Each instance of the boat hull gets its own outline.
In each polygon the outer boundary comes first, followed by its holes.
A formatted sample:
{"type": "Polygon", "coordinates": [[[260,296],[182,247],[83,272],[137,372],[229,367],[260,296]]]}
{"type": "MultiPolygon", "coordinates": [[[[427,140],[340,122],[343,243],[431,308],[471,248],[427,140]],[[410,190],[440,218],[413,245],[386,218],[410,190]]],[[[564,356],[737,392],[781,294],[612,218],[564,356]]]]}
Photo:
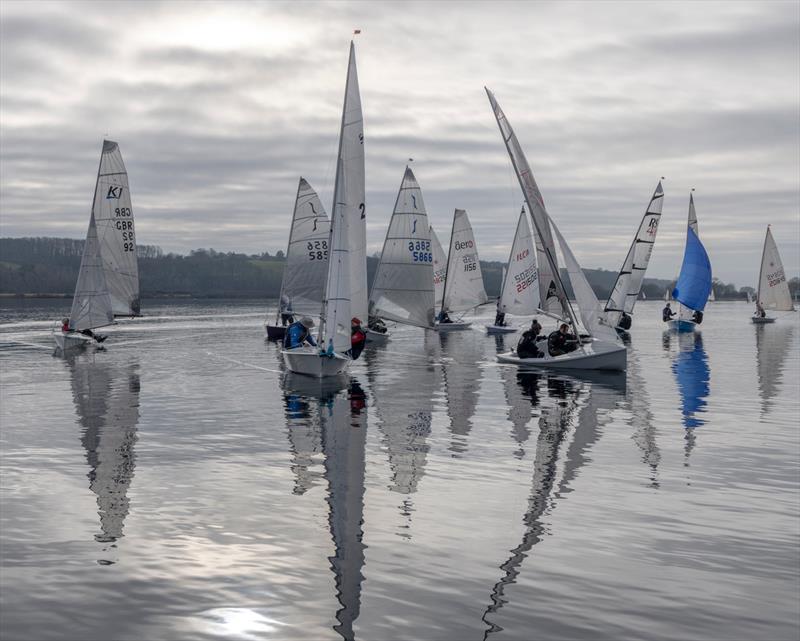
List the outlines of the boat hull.
{"type": "Polygon", "coordinates": [[[459,322],[445,323],[438,323],[433,327],[434,331],[441,331],[439,332],[452,331],[465,330],[471,328],[471,323],[458,321],[459,322]]]}
{"type": "Polygon", "coordinates": [[[772,317],[755,317],[751,317],[752,323],[757,324],[765,324],[774,323],[776,319],[772,317]]]}
{"type": "Polygon", "coordinates": [[[506,334],[515,333],[518,331],[518,327],[488,325],[486,327],[487,334],[491,335],[495,334],[506,334]]]}
{"type": "Polygon", "coordinates": [[[375,330],[367,329],[365,330],[366,338],[366,342],[377,345],[382,345],[388,342],[390,335],[388,332],[383,333],[374,331],[375,330]]]}
{"type": "Polygon", "coordinates": [[[497,360],[502,363],[513,364],[521,367],[542,368],[565,370],[591,370],[614,371],[626,371],[627,363],[627,350],[624,346],[609,342],[595,340],[583,346],[583,350],[578,350],[559,356],[553,357],[547,354],[542,358],[520,358],[514,350],[497,355],[497,360]]]}
{"type": "Polygon", "coordinates": [[[316,378],[322,378],[340,375],[348,369],[352,361],[349,357],[335,354],[329,357],[320,355],[317,347],[304,347],[281,351],[287,368],[290,372],[316,378]]]}
{"type": "Polygon", "coordinates": [[[667,322],[670,329],[679,332],[694,332],[697,325],[694,321],[686,319],[674,319],[667,322]]]}
{"type": "Polygon", "coordinates": [[[286,326],[283,326],[266,324],[266,339],[274,341],[282,340],[285,336],[286,326]]]}
{"type": "Polygon", "coordinates": [[[64,351],[77,350],[82,349],[92,342],[91,338],[83,335],[74,333],[54,332],[53,335],[57,349],[64,351]]]}

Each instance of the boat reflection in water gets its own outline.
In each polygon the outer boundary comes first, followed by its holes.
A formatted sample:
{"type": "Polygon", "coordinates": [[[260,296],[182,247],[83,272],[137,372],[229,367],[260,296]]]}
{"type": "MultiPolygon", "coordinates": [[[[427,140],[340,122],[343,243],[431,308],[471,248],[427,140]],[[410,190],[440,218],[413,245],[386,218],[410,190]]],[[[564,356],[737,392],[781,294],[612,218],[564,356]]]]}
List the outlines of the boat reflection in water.
{"type": "Polygon", "coordinates": [[[694,429],[703,425],[706,421],[701,416],[705,411],[710,390],[710,368],[708,362],[708,357],[703,347],[702,334],[698,332],[686,334],[682,333],[674,336],[678,344],[678,352],[672,363],[672,370],[675,376],[680,396],[681,404],[682,420],[685,430],[685,464],[688,465],[688,460],[696,441],[694,429]]]}
{"type": "Polygon", "coordinates": [[[293,377],[284,379],[284,399],[289,428],[289,436],[294,456],[294,467],[297,478],[295,492],[302,493],[319,480],[319,476],[308,473],[313,455],[321,454],[324,471],[322,476],[328,485],[329,527],[335,553],[329,559],[334,574],[338,600],[341,606],[336,614],[338,624],[333,628],[346,640],[354,639],[353,624],[359,615],[363,566],[365,562],[363,531],[365,452],[367,425],[367,396],[355,378],[347,378],[343,388],[341,380],[326,380],[324,386],[313,380],[313,387],[293,377]]]}
{"type": "Polygon", "coordinates": [[[632,439],[642,453],[642,461],[650,470],[650,486],[656,488],[660,486],[658,478],[658,466],[661,460],[661,455],[656,438],[656,429],[653,415],[650,409],[651,400],[647,391],[646,383],[642,375],[641,366],[635,350],[628,350],[628,392],[627,397],[630,410],[630,421],[634,430],[632,439]]]}
{"type": "Polygon", "coordinates": [[[589,452],[602,433],[600,429],[610,418],[609,413],[624,400],[625,385],[624,378],[610,377],[601,382],[578,379],[560,375],[519,372],[517,383],[532,407],[540,409],[531,488],[523,521],[525,529],[521,543],[510,551],[510,557],[499,567],[503,574],[491,590],[491,603],[486,609],[482,618],[487,625],[484,637],[504,629],[496,621],[500,610],[509,600],[505,590],[515,581],[521,570],[522,563],[536,544],[544,538],[546,531],[545,515],[552,513],[559,501],[565,500],[571,490],[570,486],[582,467],[590,460],[589,452]]]}
{"type": "MultiPolygon", "coordinates": [[[[81,442],[86,451],[86,457],[90,470],[88,476],[90,489],[96,496],[101,531],[94,538],[105,545],[102,551],[115,547],[115,542],[123,536],[124,522],[129,510],[128,491],[134,474],[135,464],[134,446],[137,440],[137,428],[139,417],[140,380],[137,361],[122,365],[106,361],[105,353],[86,352],[67,356],[65,360],[70,372],[73,398],[82,430],[81,442]]],[[[111,559],[100,559],[98,563],[106,565],[114,563],[111,559]]]]}
{"type": "Polygon", "coordinates": [[[477,332],[469,330],[458,332],[440,332],[438,336],[442,347],[442,355],[441,360],[448,415],[450,419],[450,430],[452,437],[449,449],[456,457],[467,451],[467,438],[472,428],[472,419],[476,411],[482,375],[482,371],[478,364],[484,360],[485,337],[477,332]]]}
{"type": "Polygon", "coordinates": [[[761,399],[761,411],[763,415],[767,414],[771,408],[771,401],[776,394],[782,378],[787,353],[794,329],[793,325],[776,323],[771,325],[755,325],[756,339],[759,392],[761,399]]]}

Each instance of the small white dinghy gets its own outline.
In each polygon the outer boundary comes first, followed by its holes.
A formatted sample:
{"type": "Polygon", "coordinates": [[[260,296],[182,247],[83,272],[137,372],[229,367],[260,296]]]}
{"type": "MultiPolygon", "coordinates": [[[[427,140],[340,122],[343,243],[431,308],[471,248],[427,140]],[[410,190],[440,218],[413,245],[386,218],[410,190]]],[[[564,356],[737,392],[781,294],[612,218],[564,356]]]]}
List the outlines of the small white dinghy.
{"type": "MultiPolygon", "coordinates": [[[[527,219],[524,205],[521,209],[507,265],[503,270],[500,296],[497,302],[497,314],[533,315],[539,307],[540,298],[534,241],[527,219]]],[[[516,333],[519,329],[513,326],[492,324],[486,326],[487,334],[492,335],[516,333]]]]}
{"type": "Polygon", "coordinates": [[[580,348],[573,352],[557,356],[550,356],[545,349],[545,356],[541,358],[519,358],[514,350],[497,355],[498,362],[513,364],[523,367],[557,369],[625,371],[626,367],[626,348],[607,341],[592,339],[588,342],[583,342],[580,348]]]}
{"type": "MultiPolygon", "coordinates": [[[[285,363],[290,372],[316,378],[322,378],[339,375],[347,370],[352,360],[341,353],[334,352],[331,356],[320,354],[320,348],[309,346],[282,351],[285,363]]],[[[337,345],[334,341],[334,350],[337,345]]]]}
{"type": "MultiPolygon", "coordinates": [[[[406,166],[373,282],[369,300],[369,319],[379,318],[421,328],[433,328],[435,303],[433,266],[434,256],[430,228],[421,189],[410,167],[406,166]]],[[[383,333],[367,329],[367,340],[379,344],[388,342],[389,332],[383,333]]]]}
{"type": "Polygon", "coordinates": [[[771,233],[771,229],[768,224],[763,248],[756,301],[757,309],[756,313],[751,319],[754,324],[767,324],[775,322],[776,318],[760,314],[760,310],[787,311],[794,311],[794,307],[778,248],[771,233]]]}
{"type": "Polygon", "coordinates": [[[387,343],[391,335],[388,331],[384,333],[385,332],[379,332],[369,328],[365,328],[364,331],[366,335],[366,342],[371,344],[378,345],[383,345],[387,343]]]}

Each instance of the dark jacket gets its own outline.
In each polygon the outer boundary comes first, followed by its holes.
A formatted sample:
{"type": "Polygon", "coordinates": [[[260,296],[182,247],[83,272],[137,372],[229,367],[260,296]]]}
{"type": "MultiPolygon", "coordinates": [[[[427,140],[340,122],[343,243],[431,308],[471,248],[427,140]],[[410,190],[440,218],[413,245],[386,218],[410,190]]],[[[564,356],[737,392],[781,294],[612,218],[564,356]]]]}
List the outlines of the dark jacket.
{"type": "Polygon", "coordinates": [[[555,356],[564,354],[573,351],[577,348],[577,340],[575,336],[569,333],[563,334],[557,330],[548,335],[548,349],[551,356],[555,356]]]}
{"type": "Polygon", "coordinates": [[[538,349],[536,342],[545,339],[533,330],[529,329],[524,332],[518,343],[516,351],[518,356],[521,358],[541,358],[545,355],[538,349]]]}
{"type": "Polygon", "coordinates": [[[317,344],[313,337],[305,326],[299,321],[298,321],[291,324],[286,331],[284,337],[284,349],[293,349],[301,346],[306,342],[313,346],[317,344]]]}

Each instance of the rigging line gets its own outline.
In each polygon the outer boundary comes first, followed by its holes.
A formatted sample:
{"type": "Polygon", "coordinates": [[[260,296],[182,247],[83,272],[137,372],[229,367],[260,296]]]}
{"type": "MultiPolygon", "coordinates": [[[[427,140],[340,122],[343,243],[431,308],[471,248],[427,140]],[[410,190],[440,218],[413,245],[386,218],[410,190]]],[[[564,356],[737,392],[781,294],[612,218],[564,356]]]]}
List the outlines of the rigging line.
{"type": "Polygon", "coordinates": [[[160,342],[168,340],[178,340],[188,338],[192,338],[211,335],[219,335],[218,331],[210,332],[204,332],[204,333],[184,335],[177,337],[172,336],[160,338],[150,339],[132,340],[120,342],[113,342],[114,347],[118,347],[141,344],[145,343],[160,342]]]}
{"type": "Polygon", "coordinates": [[[50,351],[52,351],[53,348],[39,344],[22,341],[4,339],[0,339],[0,345],[21,345],[30,347],[34,347],[40,349],[44,349],[50,351]]]}
{"type": "Polygon", "coordinates": [[[282,373],[281,370],[277,370],[263,367],[235,359],[231,358],[209,351],[205,351],[205,354],[223,360],[230,362],[261,371],[265,371],[277,373],[282,373]]]}

